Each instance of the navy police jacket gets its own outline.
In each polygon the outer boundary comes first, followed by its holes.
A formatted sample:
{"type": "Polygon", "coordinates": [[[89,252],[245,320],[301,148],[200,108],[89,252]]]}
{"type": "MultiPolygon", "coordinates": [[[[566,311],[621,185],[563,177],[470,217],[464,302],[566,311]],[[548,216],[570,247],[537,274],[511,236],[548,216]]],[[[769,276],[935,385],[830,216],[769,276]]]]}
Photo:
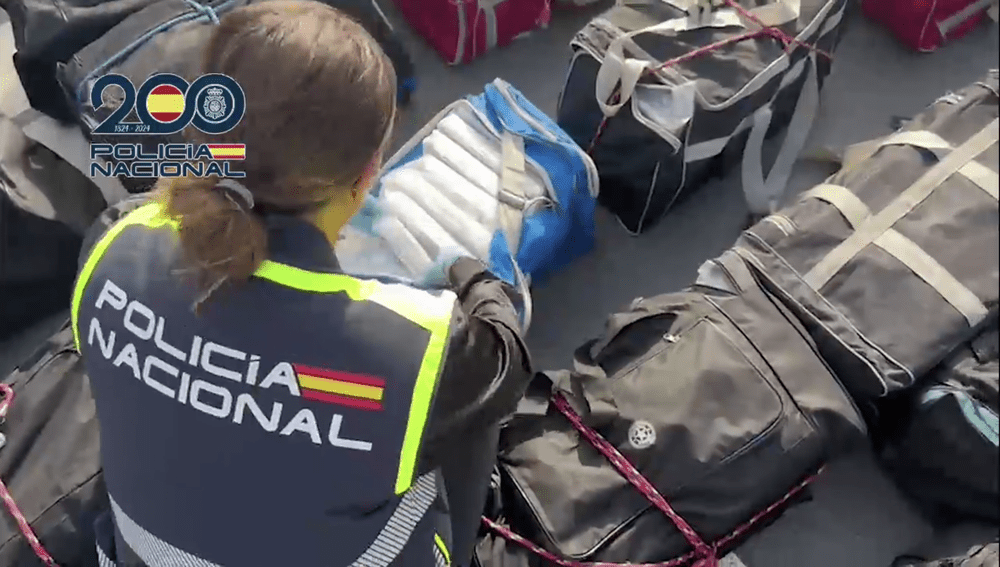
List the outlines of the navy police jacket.
{"type": "MultiPolygon", "coordinates": [[[[518,335],[509,289],[471,260],[452,269],[454,291],[423,291],[401,284],[354,277],[341,273],[324,235],[306,221],[285,216],[267,216],[270,256],[248,282],[210,301],[195,315],[197,294],[184,272],[174,221],[164,216],[160,203],[131,201],[129,213],[98,228],[84,254],[73,298],[73,329],[90,377],[101,427],[102,458],[112,513],[98,524],[101,564],[123,567],[266,567],[292,565],[379,567],[450,565],[453,550],[447,483],[441,465],[456,456],[471,431],[493,426],[515,406],[531,374],[526,352],[518,335]]],[[[489,471],[482,471],[470,481],[486,485],[489,471]]]]}

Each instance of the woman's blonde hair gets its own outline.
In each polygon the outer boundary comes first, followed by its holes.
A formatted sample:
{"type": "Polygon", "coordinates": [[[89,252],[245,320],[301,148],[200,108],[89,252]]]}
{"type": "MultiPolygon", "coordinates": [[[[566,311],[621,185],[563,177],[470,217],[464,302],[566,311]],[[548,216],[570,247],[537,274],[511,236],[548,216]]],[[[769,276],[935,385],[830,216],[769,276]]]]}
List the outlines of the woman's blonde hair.
{"type": "Polygon", "coordinates": [[[222,17],[205,49],[203,73],[220,73],[235,79],[246,95],[246,111],[242,122],[228,133],[209,138],[200,132],[188,135],[193,142],[245,143],[246,159],[241,163],[247,177],[239,180],[253,194],[254,211],[248,211],[217,187],[218,179],[185,177],[162,179],[159,185],[168,215],[179,220],[180,246],[201,290],[214,290],[223,282],[242,282],[252,275],[268,254],[267,236],[261,213],[269,210],[294,214],[316,209],[332,197],[334,191],[349,191],[362,179],[388,138],[395,112],[396,79],[392,65],[372,36],[358,23],[330,6],[309,0],[270,0],[237,9],[222,17]]]}

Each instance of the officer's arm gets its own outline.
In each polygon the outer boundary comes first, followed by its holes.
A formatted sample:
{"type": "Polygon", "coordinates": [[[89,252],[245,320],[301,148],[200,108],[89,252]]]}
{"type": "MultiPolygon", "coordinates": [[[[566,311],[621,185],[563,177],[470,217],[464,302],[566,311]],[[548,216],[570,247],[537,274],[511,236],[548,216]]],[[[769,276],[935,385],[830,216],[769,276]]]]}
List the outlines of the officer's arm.
{"type": "Polygon", "coordinates": [[[532,376],[529,354],[519,331],[518,316],[511,299],[517,295],[512,288],[489,273],[480,262],[466,258],[456,262],[449,272],[452,287],[458,294],[459,302],[454,315],[451,338],[424,443],[421,469],[425,471],[435,469],[442,453],[460,450],[451,443],[467,431],[494,426],[514,411],[532,376]]]}
{"type": "Polygon", "coordinates": [[[147,203],[150,198],[149,194],[142,193],[130,196],[104,210],[98,218],[91,226],[84,235],[83,243],[78,262],[78,268],[81,268],[88,258],[93,247],[110,228],[120,219],[132,211],[147,203]]]}

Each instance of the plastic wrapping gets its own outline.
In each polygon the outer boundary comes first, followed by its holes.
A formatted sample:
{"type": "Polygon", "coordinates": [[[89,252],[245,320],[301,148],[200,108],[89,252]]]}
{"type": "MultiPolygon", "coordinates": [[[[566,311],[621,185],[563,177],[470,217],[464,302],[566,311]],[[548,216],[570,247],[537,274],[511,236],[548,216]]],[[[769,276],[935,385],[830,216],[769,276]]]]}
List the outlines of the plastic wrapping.
{"type": "MultiPolygon", "coordinates": [[[[492,232],[474,219],[434,187],[421,171],[409,167],[405,167],[393,172],[383,180],[383,186],[402,191],[415,202],[463,248],[471,253],[477,258],[484,258],[488,256],[492,232]]],[[[404,226],[420,220],[415,218],[409,223],[404,221],[404,226]]]]}

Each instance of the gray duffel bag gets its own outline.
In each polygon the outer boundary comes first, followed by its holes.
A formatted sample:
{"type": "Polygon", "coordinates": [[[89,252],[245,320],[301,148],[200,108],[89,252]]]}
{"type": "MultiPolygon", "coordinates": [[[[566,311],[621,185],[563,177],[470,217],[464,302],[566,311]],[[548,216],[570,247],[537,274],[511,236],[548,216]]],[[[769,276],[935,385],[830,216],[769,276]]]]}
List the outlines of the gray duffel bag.
{"type": "Polygon", "coordinates": [[[697,285],[689,290],[636,300],[630,308],[609,317],[604,334],[577,349],[574,370],[539,374],[500,438],[499,502],[487,522],[491,532],[477,546],[478,567],[538,567],[571,563],[630,564],[678,561],[678,565],[708,565],[762,527],[797,497],[816,469],[865,439],[861,416],[793,314],[765,292],[739,257],[731,252],[705,265],[697,285]]]}
{"type": "Polygon", "coordinates": [[[848,148],[840,171],[780,212],[766,218],[740,236],[737,247],[774,292],[802,318],[830,364],[858,400],[866,403],[910,386],[997,316],[1000,212],[998,205],[998,71],[992,71],[983,80],[938,100],[892,136],[848,148]]]}

